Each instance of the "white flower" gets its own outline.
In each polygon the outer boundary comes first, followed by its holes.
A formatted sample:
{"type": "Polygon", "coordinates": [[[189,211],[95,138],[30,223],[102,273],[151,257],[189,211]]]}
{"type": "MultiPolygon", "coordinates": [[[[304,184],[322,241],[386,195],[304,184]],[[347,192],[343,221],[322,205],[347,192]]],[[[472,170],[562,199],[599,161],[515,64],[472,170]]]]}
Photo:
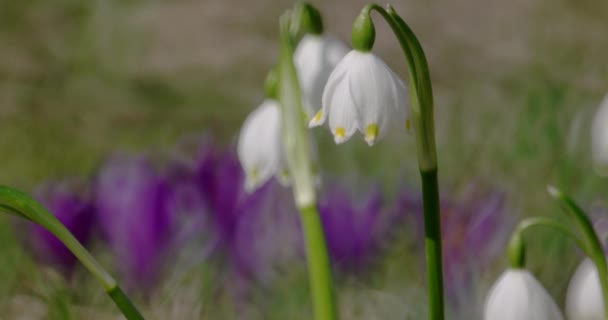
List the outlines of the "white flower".
{"type": "Polygon", "coordinates": [[[396,74],[378,57],[370,52],[362,52],[352,49],[336,67],[329,77],[323,95],[323,108],[310,121],[309,126],[313,127],[323,124],[326,118],[329,118],[329,126],[336,143],[342,143],[349,139],[357,129],[364,134],[365,140],[369,145],[373,145],[376,140],[384,136],[393,125],[404,125],[409,129],[408,111],[406,107],[405,86],[396,74]]]}
{"type": "Polygon", "coordinates": [[[592,154],[595,168],[598,173],[603,176],[608,175],[608,95],[606,95],[598,109],[593,120],[592,129],[592,154]]]}
{"type": "Polygon", "coordinates": [[[294,53],[294,62],[297,72],[302,92],[304,107],[308,117],[310,118],[322,107],[322,100],[323,90],[332,71],[335,67],[346,54],[349,50],[341,41],[330,35],[322,34],[320,35],[305,35],[299,43],[294,53]]]}
{"type": "Polygon", "coordinates": [[[552,298],[529,271],[522,269],[509,269],[504,272],[491,289],[486,299],[484,310],[484,320],[562,320],[563,316],[552,298]]]}
{"type": "Polygon", "coordinates": [[[245,189],[248,191],[252,191],[270,179],[273,175],[277,175],[279,181],[284,182],[287,176],[285,166],[285,156],[281,138],[280,109],[277,101],[270,99],[266,99],[259,107],[249,114],[242,127],[239,138],[237,150],[239,160],[246,174],[245,189]]]}
{"type": "Polygon", "coordinates": [[[567,293],[566,302],[566,313],[569,320],[604,320],[604,305],[602,299],[602,295],[599,278],[596,266],[590,259],[586,259],[579,265],[570,282],[567,293]]]}

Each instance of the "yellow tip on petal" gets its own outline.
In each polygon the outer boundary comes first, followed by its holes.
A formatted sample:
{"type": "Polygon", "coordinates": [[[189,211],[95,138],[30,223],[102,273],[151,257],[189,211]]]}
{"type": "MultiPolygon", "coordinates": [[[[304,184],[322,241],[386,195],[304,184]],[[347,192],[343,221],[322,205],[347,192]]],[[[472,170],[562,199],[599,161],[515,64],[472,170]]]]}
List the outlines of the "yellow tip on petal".
{"type": "Polygon", "coordinates": [[[334,139],[337,144],[342,143],[346,141],[345,136],[345,131],[344,127],[337,127],[334,131],[334,139]]]}
{"type": "Polygon", "coordinates": [[[408,118],[405,122],[405,127],[408,132],[411,128],[411,123],[409,119],[408,118]]]}
{"type": "Polygon", "coordinates": [[[344,138],[345,134],[345,129],[342,127],[338,127],[335,129],[335,133],[334,133],[336,137],[340,138],[344,138]]]}
{"type": "Polygon", "coordinates": [[[314,116],[309,123],[309,127],[314,127],[320,125],[322,120],[322,110],[319,110],[314,116]]]}
{"type": "Polygon", "coordinates": [[[371,124],[366,127],[365,136],[365,140],[370,146],[374,144],[378,135],[378,128],[376,124],[371,124]]]}
{"type": "Polygon", "coordinates": [[[322,116],[322,111],[320,111],[316,113],[313,119],[316,122],[320,121],[322,116]]]}

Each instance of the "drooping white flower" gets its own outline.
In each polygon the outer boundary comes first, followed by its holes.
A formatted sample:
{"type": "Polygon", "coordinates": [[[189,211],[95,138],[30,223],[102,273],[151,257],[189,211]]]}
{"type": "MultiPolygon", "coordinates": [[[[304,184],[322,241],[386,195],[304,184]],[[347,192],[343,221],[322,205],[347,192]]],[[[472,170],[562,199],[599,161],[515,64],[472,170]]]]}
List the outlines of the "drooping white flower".
{"type": "Polygon", "coordinates": [[[398,125],[404,126],[409,129],[408,109],[406,107],[405,86],[396,74],[378,57],[372,53],[352,50],[339,63],[329,77],[323,95],[323,107],[310,121],[309,126],[314,127],[323,124],[328,117],[329,124],[336,143],[342,143],[349,139],[357,129],[364,134],[365,140],[370,146],[385,135],[393,126],[398,125]]]}
{"type": "Polygon", "coordinates": [[[484,311],[484,320],[562,320],[563,316],[552,298],[539,282],[535,278],[530,272],[524,269],[507,269],[500,277],[490,290],[485,302],[484,311]]]}
{"type": "Polygon", "coordinates": [[[608,95],[606,95],[603,100],[598,109],[593,120],[592,129],[592,153],[595,169],[597,173],[603,176],[608,176],[608,95]]]}
{"type": "Polygon", "coordinates": [[[302,96],[305,110],[309,119],[321,109],[323,90],[332,71],[340,61],[347,54],[348,50],[345,44],[333,36],[326,34],[315,35],[311,34],[306,34],[300,41],[294,53],[294,63],[296,68],[301,89],[302,89],[302,96]]]}
{"type": "Polygon", "coordinates": [[[570,320],[604,320],[604,307],[599,278],[596,266],[590,259],[586,259],[578,266],[570,282],[567,293],[566,302],[566,314],[570,320]]]}
{"type": "Polygon", "coordinates": [[[252,191],[270,179],[273,175],[277,175],[279,181],[284,182],[286,177],[284,151],[281,139],[280,110],[277,100],[267,99],[247,117],[240,132],[237,150],[238,158],[246,174],[245,189],[248,191],[252,191]]]}

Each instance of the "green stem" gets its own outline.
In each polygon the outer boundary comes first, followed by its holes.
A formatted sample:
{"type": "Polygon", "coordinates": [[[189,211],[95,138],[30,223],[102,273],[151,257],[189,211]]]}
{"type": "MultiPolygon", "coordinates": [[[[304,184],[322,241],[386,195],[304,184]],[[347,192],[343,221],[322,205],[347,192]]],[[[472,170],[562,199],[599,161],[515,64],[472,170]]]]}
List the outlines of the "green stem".
{"type": "Polygon", "coordinates": [[[59,220],[41,205],[28,195],[10,187],[0,186],[0,208],[8,212],[31,221],[40,225],[57,237],[76,257],[91,273],[101,284],[119,308],[129,320],[138,320],[144,319],[131,303],[129,299],[124,295],[111,275],[104,270],[103,268],[66,228],[59,220]],[[113,293],[117,290],[121,293],[119,294],[113,293]],[[128,314],[122,310],[130,310],[128,314]]]}
{"type": "Polygon", "coordinates": [[[314,319],[319,320],[333,320],[337,319],[337,312],[334,300],[330,262],[320,219],[316,206],[300,207],[300,216],[305,240],[311,290],[313,299],[314,319]]]}
{"type": "Polygon", "coordinates": [[[388,23],[399,42],[404,54],[408,67],[412,114],[412,120],[415,132],[418,161],[422,182],[425,229],[425,245],[429,307],[429,320],[442,320],[444,316],[444,308],[442,262],[442,250],[437,165],[432,88],[428,64],[423,50],[416,36],[409,27],[389,5],[387,9],[372,3],[363,8],[362,14],[369,16],[372,10],[378,12],[388,23]]]}
{"type": "Polygon", "coordinates": [[[521,268],[524,266],[524,255],[522,251],[525,247],[521,239],[523,239],[522,235],[527,230],[532,227],[542,226],[551,228],[561,233],[574,241],[579,248],[589,255],[589,251],[585,243],[573,232],[565,225],[555,219],[543,217],[531,217],[521,221],[513,233],[508,247],[511,264],[512,267],[521,268]]]}
{"type": "Polygon", "coordinates": [[[282,136],[287,164],[292,181],[292,186],[296,204],[300,211],[300,217],[306,245],[306,250],[314,317],[317,320],[337,320],[337,313],[332,284],[331,267],[322,226],[316,205],[316,191],[314,185],[315,176],[313,174],[308,132],[305,125],[300,88],[293,60],[294,42],[289,32],[293,12],[288,12],[280,19],[280,42],[279,77],[279,101],[281,105],[282,136]]]}
{"type": "Polygon", "coordinates": [[[443,319],[444,315],[443,286],[442,263],[441,229],[440,224],[439,193],[438,186],[437,171],[438,170],[421,171],[423,194],[424,217],[425,229],[425,245],[429,307],[429,319],[436,320],[443,319]]]}
{"type": "Polygon", "coordinates": [[[119,286],[115,286],[115,287],[107,292],[126,318],[130,320],[142,320],[144,319],[137,309],[132,303],[131,301],[121,289],[119,286]]]}
{"type": "Polygon", "coordinates": [[[608,319],[608,269],[602,245],[595,231],[591,222],[583,210],[568,196],[553,186],[549,186],[548,191],[552,197],[560,202],[563,208],[578,224],[584,238],[584,243],[587,248],[587,254],[595,264],[597,269],[603,296],[605,319],[608,319]]]}

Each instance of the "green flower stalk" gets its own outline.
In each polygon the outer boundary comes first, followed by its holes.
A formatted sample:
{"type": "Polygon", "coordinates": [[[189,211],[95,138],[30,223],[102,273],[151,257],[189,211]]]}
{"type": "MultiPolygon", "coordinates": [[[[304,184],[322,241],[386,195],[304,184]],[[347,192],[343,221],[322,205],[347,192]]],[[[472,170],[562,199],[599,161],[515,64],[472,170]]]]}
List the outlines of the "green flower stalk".
{"type": "Polygon", "coordinates": [[[12,188],[4,186],[0,186],[0,209],[7,212],[31,221],[45,228],[59,239],[93,275],[102,285],[107,293],[128,320],[143,320],[144,318],[121,289],[112,276],[108,273],[103,268],[64,226],[58,219],[31,197],[26,194],[12,188]]]}
{"type": "Polygon", "coordinates": [[[551,196],[560,203],[563,210],[571,216],[576,223],[578,231],[582,236],[581,244],[579,245],[596,266],[599,278],[603,299],[605,319],[608,319],[608,267],[602,246],[598,236],[594,229],[592,224],[585,212],[568,196],[553,186],[548,186],[548,191],[551,196]]]}
{"type": "Polygon", "coordinates": [[[582,209],[569,197],[555,187],[549,186],[548,191],[553,198],[558,201],[564,210],[574,222],[572,225],[567,225],[553,218],[541,217],[533,217],[522,220],[512,234],[511,238],[508,245],[508,256],[511,269],[524,269],[526,265],[524,232],[533,227],[543,227],[550,228],[559,232],[573,241],[591,260],[594,263],[598,273],[604,306],[604,317],[608,319],[608,280],[608,271],[604,254],[600,241],[589,219],[582,209]]]}
{"type": "MultiPolygon", "coordinates": [[[[300,87],[293,59],[295,43],[293,35],[299,33],[293,31],[298,28],[297,23],[302,20],[296,17],[301,16],[310,10],[297,10],[283,15],[280,20],[280,52],[278,68],[278,94],[281,111],[282,138],[288,170],[291,180],[295,201],[299,211],[305,240],[313,306],[314,310],[314,318],[318,320],[337,320],[337,312],[334,296],[330,264],[326,243],[316,203],[315,176],[313,170],[309,134],[305,128],[306,116],[303,108],[300,87]]],[[[317,14],[305,14],[316,18],[317,14]]],[[[304,19],[307,21],[316,19],[304,19]]]]}
{"type": "Polygon", "coordinates": [[[440,320],[444,319],[444,307],[441,236],[436,146],[434,128],[433,96],[429,70],[424,52],[417,38],[409,27],[389,4],[386,9],[376,4],[369,4],[363,8],[353,25],[352,36],[353,51],[346,56],[329,78],[324,95],[323,111],[315,117],[319,120],[310,126],[319,125],[327,118],[337,143],[345,142],[358,129],[363,133],[368,144],[372,145],[388,131],[390,125],[396,122],[408,131],[412,125],[415,136],[418,161],[422,184],[425,231],[425,246],[429,309],[429,320],[440,320]],[[374,11],[378,12],[388,23],[402,48],[408,67],[411,106],[411,110],[405,108],[404,104],[405,87],[398,78],[381,60],[371,53],[375,38],[375,30],[371,14],[374,11]],[[366,74],[375,81],[363,78],[361,74],[366,74]]]}
{"type": "Polygon", "coordinates": [[[295,45],[294,35],[301,34],[300,28],[310,29],[314,32],[321,32],[320,17],[315,9],[308,5],[298,5],[295,11],[288,11],[281,17],[279,26],[280,46],[277,81],[278,97],[281,113],[282,140],[286,163],[296,204],[300,213],[300,217],[305,240],[308,269],[314,313],[314,318],[318,320],[337,320],[337,310],[335,305],[330,262],[322,226],[316,203],[315,176],[312,165],[312,155],[309,134],[305,127],[306,115],[302,103],[302,96],[293,58],[295,45]]]}

